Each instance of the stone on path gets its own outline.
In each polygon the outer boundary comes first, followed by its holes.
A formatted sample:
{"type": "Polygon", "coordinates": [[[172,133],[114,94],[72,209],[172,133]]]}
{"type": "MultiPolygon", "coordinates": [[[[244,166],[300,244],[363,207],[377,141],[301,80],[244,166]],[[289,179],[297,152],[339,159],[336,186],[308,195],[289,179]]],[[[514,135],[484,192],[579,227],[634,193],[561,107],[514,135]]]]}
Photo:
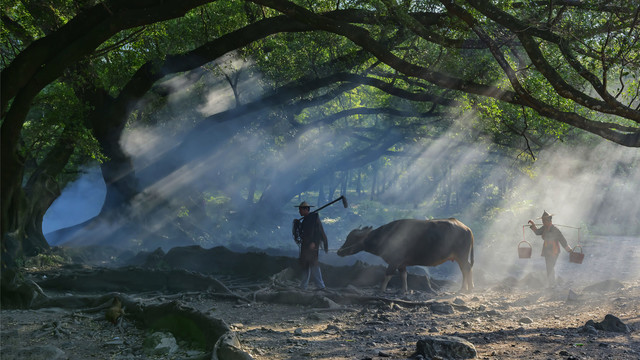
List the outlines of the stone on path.
{"type": "Polygon", "coordinates": [[[417,341],[416,350],[412,357],[414,358],[420,356],[429,359],[436,357],[444,359],[465,359],[476,358],[477,353],[474,345],[468,341],[459,337],[451,336],[433,336],[417,341]]]}
{"type": "Polygon", "coordinates": [[[628,325],[624,324],[620,319],[613,315],[607,314],[602,322],[597,323],[592,320],[587,321],[584,327],[586,329],[592,327],[598,330],[613,332],[626,333],[630,333],[631,331],[628,325]]]}

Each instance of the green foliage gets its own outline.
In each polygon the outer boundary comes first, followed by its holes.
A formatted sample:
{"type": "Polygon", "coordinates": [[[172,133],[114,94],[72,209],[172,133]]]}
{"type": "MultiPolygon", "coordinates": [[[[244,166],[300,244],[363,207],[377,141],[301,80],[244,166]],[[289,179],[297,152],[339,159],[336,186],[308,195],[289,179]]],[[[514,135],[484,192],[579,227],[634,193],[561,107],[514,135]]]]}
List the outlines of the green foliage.
{"type": "Polygon", "coordinates": [[[32,257],[27,258],[23,266],[25,268],[35,268],[39,270],[55,268],[60,267],[71,262],[69,261],[71,260],[63,258],[61,255],[55,254],[39,254],[32,257]]]}
{"type": "MultiPolygon", "coordinates": [[[[53,82],[41,92],[34,102],[27,117],[22,133],[24,145],[23,155],[39,164],[47,155],[56,144],[60,142],[65,143],[74,148],[73,155],[59,179],[62,185],[75,179],[78,174],[78,168],[89,163],[99,163],[107,160],[102,154],[99,145],[93,136],[90,130],[85,127],[85,118],[90,109],[76,97],[73,89],[68,83],[60,82],[53,82]]],[[[33,171],[35,168],[26,168],[27,172],[33,171]]]]}
{"type": "MultiPolygon", "coordinates": [[[[394,95],[365,84],[327,97],[344,82],[337,82],[317,91],[299,93],[276,107],[265,109],[221,142],[237,144],[256,139],[264,140],[246,156],[247,164],[215,164],[220,178],[204,189],[207,230],[220,242],[261,244],[278,241],[279,234],[270,229],[238,228],[237,211],[262,199],[293,174],[307,181],[285,183],[285,196],[274,197],[280,200],[301,191],[318,198],[317,188],[334,191],[345,177],[348,191],[359,201],[348,211],[365,224],[382,224],[398,218],[434,218],[459,214],[467,207],[487,221],[502,213],[516,210],[500,208],[509,195],[510,180],[520,173],[535,179],[531,164],[537,152],[558,141],[592,142],[594,138],[568,125],[541,115],[542,111],[509,103],[492,95],[499,90],[512,92],[514,88],[492,53],[473,30],[452,14],[428,25],[416,24],[414,16],[439,15],[444,11],[441,1],[321,1],[295,1],[317,14],[338,9],[364,9],[370,12],[370,23],[349,22],[363,29],[392,55],[422,71],[408,75],[372,56],[355,58],[364,47],[327,30],[273,34],[240,49],[234,54],[250,64],[245,70],[259,91],[320,78],[339,72],[349,72],[390,85],[408,98],[394,95]],[[306,149],[322,149],[321,160],[342,165],[323,171],[321,163],[306,162],[291,170],[264,169],[269,160],[285,163],[291,147],[310,159],[306,149]],[[450,147],[434,156],[429,150],[447,143],[478,145],[488,154],[483,160],[454,168],[451,164],[464,157],[465,146],[450,147]],[[326,120],[341,111],[365,108],[388,108],[415,114],[366,113],[326,120]],[[426,100],[408,100],[414,95],[438,96],[456,103],[452,106],[426,100]],[[491,178],[492,163],[510,162],[501,179],[491,178]],[[486,86],[486,93],[468,92],[453,81],[486,86]],[[419,77],[427,72],[454,80],[444,85],[419,77]],[[416,187],[410,195],[387,195],[398,185],[416,187]],[[430,111],[434,117],[420,117],[430,111]]],[[[88,127],[91,107],[78,97],[95,89],[104,89],[116,98],[144,63],[161,64],[168,56],[184,54],[265,17],[283,16],[274,9],[242,1],[215,1],[191,10],[181,17],[119,32],[77,63],[70,64],[65,76],[51,83],[34,100],[23,127],[21,154],[27,159],[27,177],[46,157],[57,144],[67,141],[75,147],[73,157],[57,180],[63,184],[73,179],[82,165],[107,161],[88,127]]],[[[491,3],[533,29],[541,28],[567,40],[558,44],[536,35],[535,40],[544,59],[567,85],[591,96],[593,87],[571,61],[571,56],[624,102],[637,106],[639,30],[625,25],[635,10],[628,3],[629,12],[601,11],[591,0],[570,6],[502,0],[491,3]]],[[[463,1],[456,2],[478,20],[476,27],[492,39],[526,92],[548,109],[629,126],[636,124],[631,120],[590,109],[555,88],[547,74],[535,67],[515,34],[463,1]]],[[[185,133],[203,118],[202,108],[214,82],[240,71],[219,58],[200,68],[206,75],[193,86],[179,88],[179,106],[157,87],[133,106],[128,125],[161,125],[169,134],[185,133]]],[[[80,5],[68,0],[46,1],[48,13],[40,17],[22,1],[8,0],[3,3],[3,13],[21,26],[1,28],[2,69],[33,41],[45,36],[74,17],[80,5]]],[[[186,200],[172,214],[184,224],[199,222],[197,212],[186,200]]],[[[339,214],[325,217],[326,225],[344,233],[349,225],[339,214]]],[[[214,240],[183,229],[188,235],[203,244],[214,240]]],[[[177,79],[186,74],[172,74],[162,80],[177,79]]]]}

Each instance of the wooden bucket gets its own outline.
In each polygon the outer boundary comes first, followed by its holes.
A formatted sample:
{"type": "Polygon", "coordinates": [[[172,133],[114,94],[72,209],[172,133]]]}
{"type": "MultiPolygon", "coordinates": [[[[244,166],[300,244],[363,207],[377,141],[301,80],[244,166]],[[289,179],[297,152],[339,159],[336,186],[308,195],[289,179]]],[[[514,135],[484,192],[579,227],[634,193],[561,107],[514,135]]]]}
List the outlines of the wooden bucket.
{"type": "Polygon", "coordinates": [[[580,264],[582,263],[584,258],[584,254],[580,245],[578,245],[573,248],[571,252],[569,253],[570,257],[569,259],[571,263],[575,263],[580,264]],[[579,247],[580,252],[576,252],[577,247],[578,249],[579,247]]]}
{"type": "Polygon", "coordinates": [[[529,242],[522,240],[518,245],[518,252],[519,258],[531,258],[532,252],[532,248],[529,242]],[[525,247],[521,246],[524,242],[528,247],[525,247]]]}

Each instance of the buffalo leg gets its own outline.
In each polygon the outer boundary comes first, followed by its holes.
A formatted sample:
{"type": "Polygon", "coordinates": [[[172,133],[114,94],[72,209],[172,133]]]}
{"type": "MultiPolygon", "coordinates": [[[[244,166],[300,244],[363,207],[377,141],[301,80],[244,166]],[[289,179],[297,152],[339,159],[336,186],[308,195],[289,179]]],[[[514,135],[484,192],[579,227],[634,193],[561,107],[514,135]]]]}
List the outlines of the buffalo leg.
{"type": "Polygon", "coordinates": [[[403,294],[407,294],[408,290],[407,278],[407,274],[406,267],[405,267],[400,268],[400,269],[402,281],[402,288],[403,294]]]}
{"type": "Polygon", "coordinates": [[[382,283],[380,291],[383,292],[387,291],[386,290],[386,288],[392,276],[393,275],[385,275],[385,277],[382,283]]]}
{"type": "Polygon", "coordinates": [[[463,276],[462,282],[462,286],[460,290],[462,292],[471,292],[473,289],[473,285],[471,265],[468,261],[465,260],[455,259],[458,264],[463,276]]]}
{"type": "Polygon", "coordinates": [[[431,279],[430,275],[429,274],[425,274],[426,281],[427,285],[427,290],[432,293],[436,293],[432,286],[431,279]]]}
{"type": "Polygon", "coordinates": [[[386,288],[390,280],[395,272],[397,268],[397,267],[392,265],[388,265],[388,268],[387,266],[385,277],[382,283],[381,288],[381,292],[385,292],[386,290],[386,288]]]}

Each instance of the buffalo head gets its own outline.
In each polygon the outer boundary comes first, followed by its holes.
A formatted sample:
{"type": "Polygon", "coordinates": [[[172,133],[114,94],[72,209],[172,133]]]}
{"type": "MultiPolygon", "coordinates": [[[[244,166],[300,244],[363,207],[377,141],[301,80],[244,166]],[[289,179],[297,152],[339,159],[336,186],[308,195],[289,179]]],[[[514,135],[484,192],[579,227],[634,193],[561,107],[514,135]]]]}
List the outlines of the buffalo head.
{"type": "Polygon", "coordinates": [[[371,231],[373,227],[369,226],[367,227],[353,230],[349,233],[345,242],[342,246],[336,253],[341,257],[354,254],[364,250],[364,241],[371,231]]]}

